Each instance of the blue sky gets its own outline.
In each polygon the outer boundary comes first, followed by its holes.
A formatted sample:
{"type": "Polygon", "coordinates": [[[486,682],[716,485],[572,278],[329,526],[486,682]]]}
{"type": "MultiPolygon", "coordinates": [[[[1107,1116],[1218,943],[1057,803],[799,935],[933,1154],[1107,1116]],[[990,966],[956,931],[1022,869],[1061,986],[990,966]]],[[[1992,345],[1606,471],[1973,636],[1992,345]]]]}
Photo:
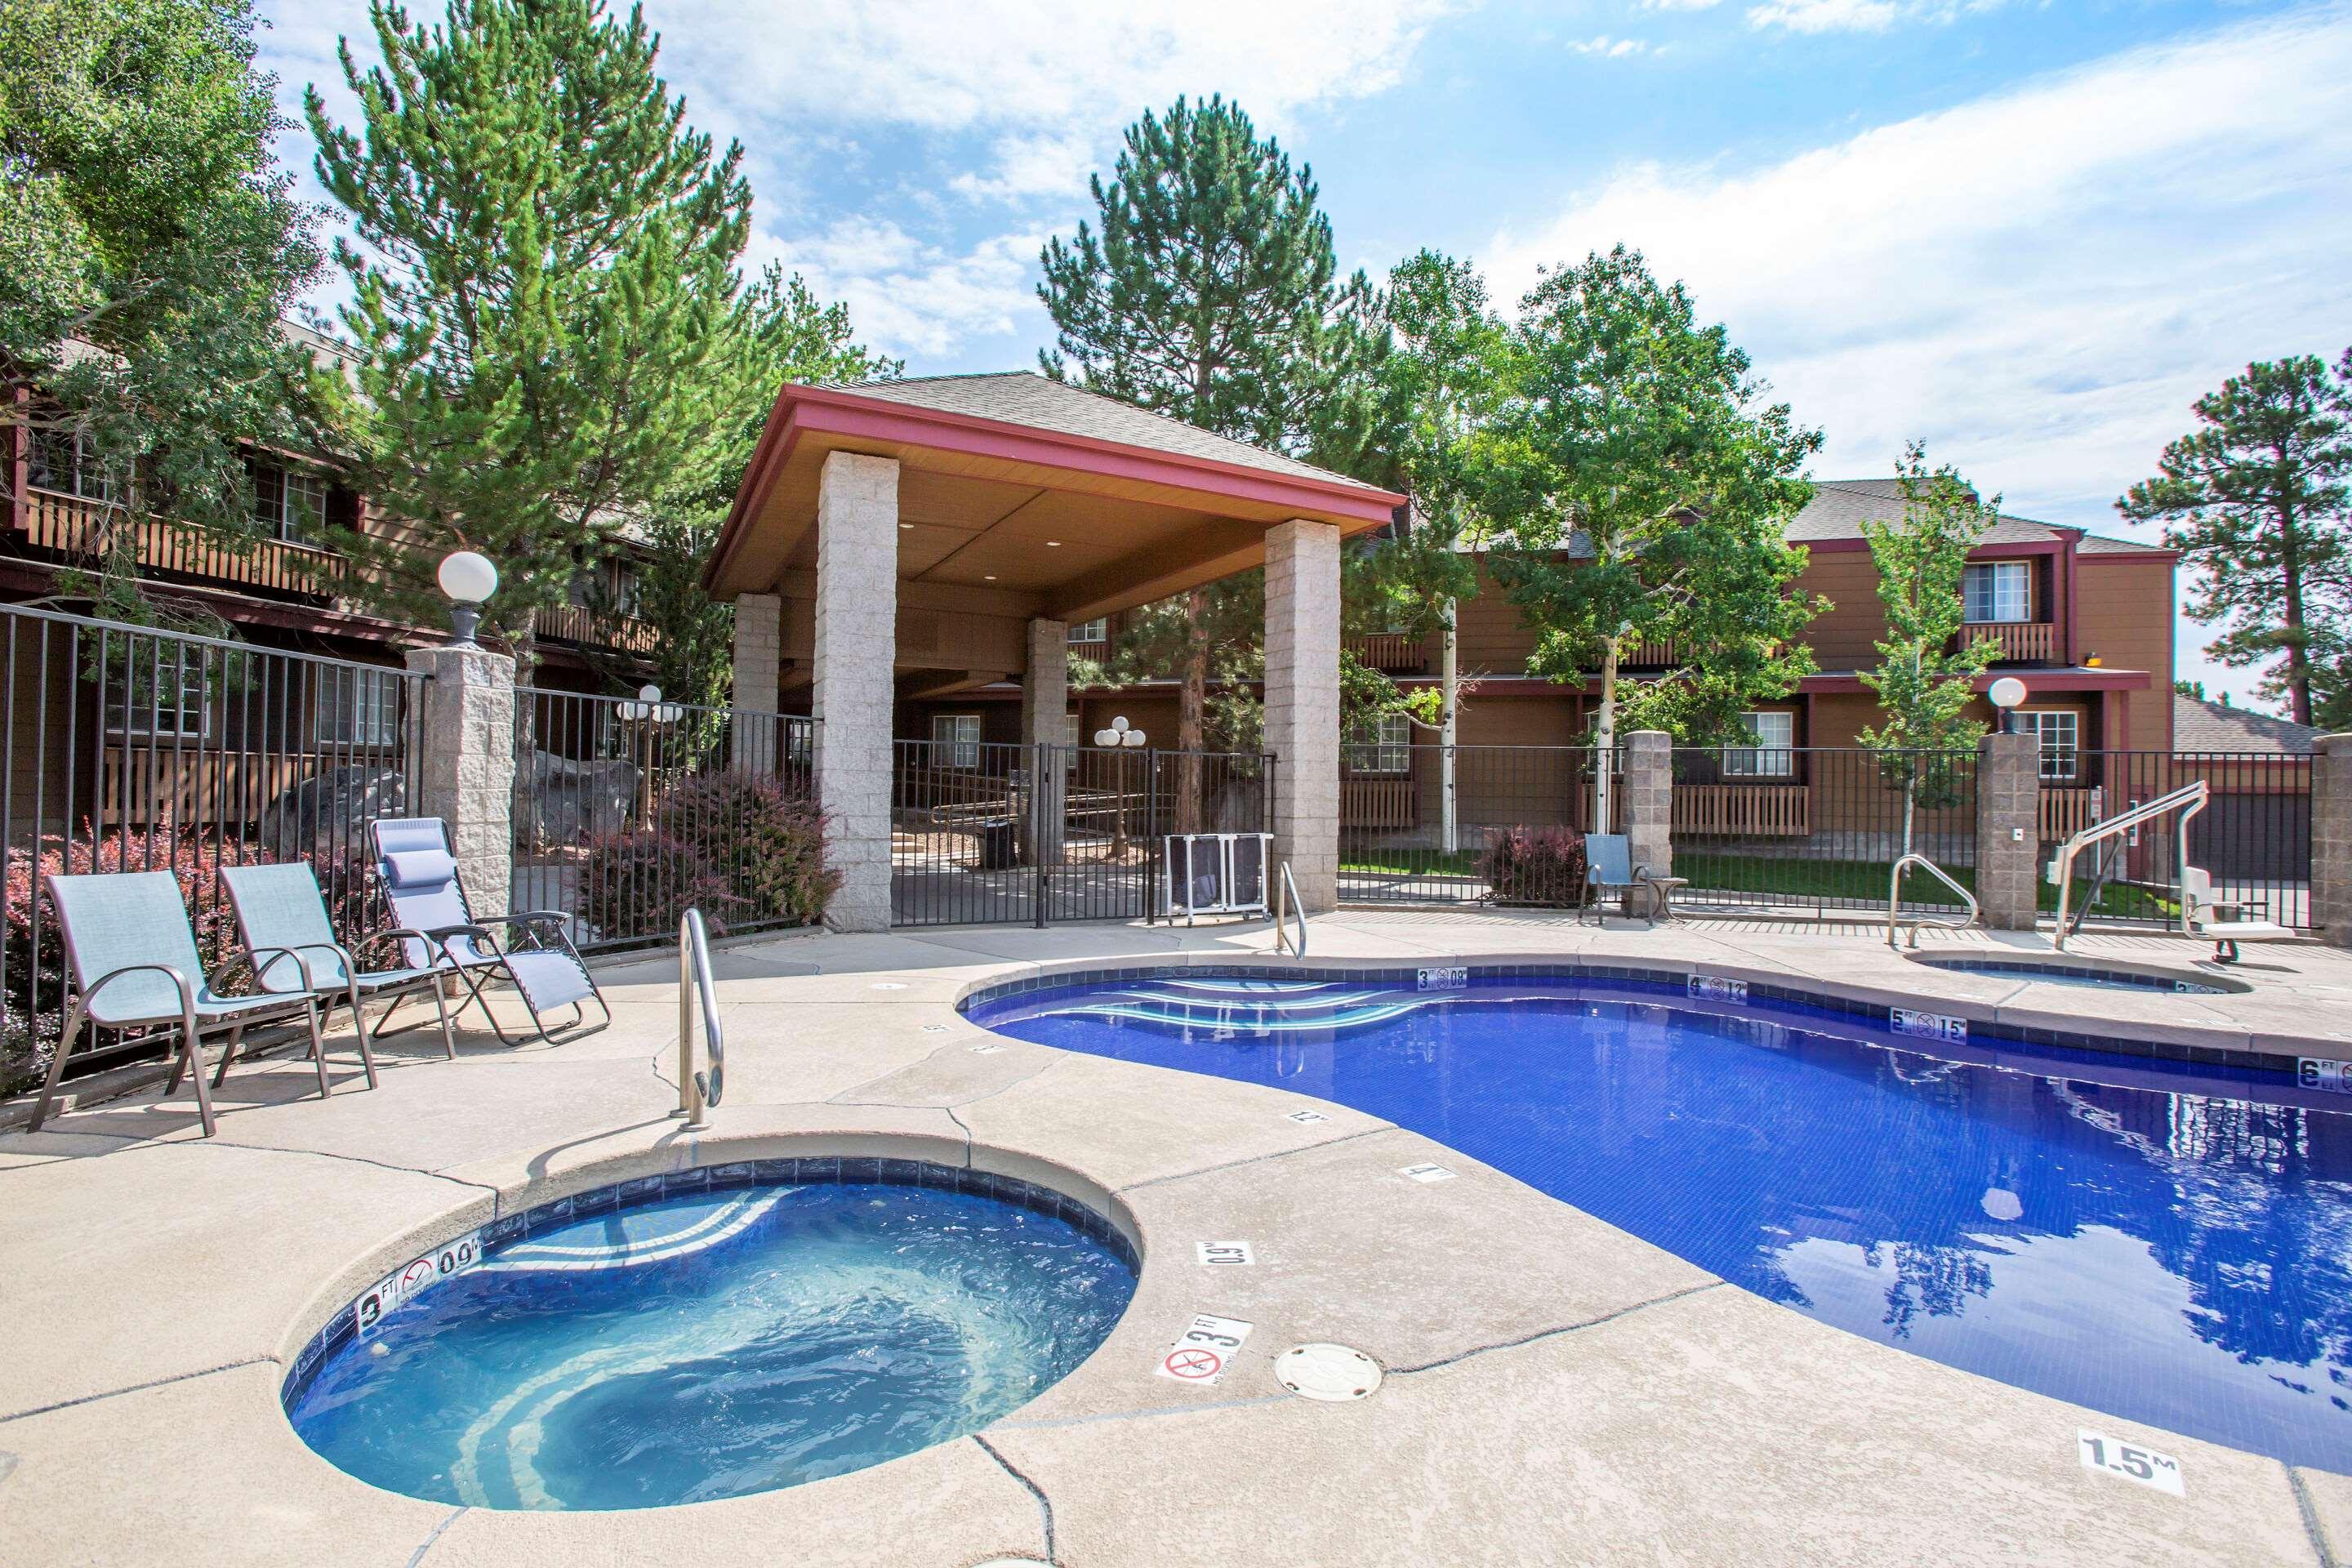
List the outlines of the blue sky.
{"type": "MultiPolygon", "coordinates": [[[[2344,352],[2352,328],[2352,7],[2152,0],[1575,0],[1547,5],[1420,0],[647,0],[667,74],[698,126],[742,142],[758,201],[755,258],[780,258],[850,306],[861,335],[928,373],[1030,366],[1051,330],[1033,294],[1039,246],[1090,212],[1087,173],[1108,167],[1127,122],[1181,92],[1234,97],[1318,174],[1344,262],[1375,273],[1424,244],[1475,259],[1507,303],[1547,264],[1625,240],[1691,288],[1803,418],[1827,431],[1821,477],[1883,473],[1912,436],[2022,514],[2132,536],[2111,503],[2189,423],[2189,402],[2252,358],[2344,352]]],[[[334,40],[373,58],[364,0],[264,0],[266,59],[290,106],[313,80],[348,117],[334,40]]],[[[2180,672],[2246,695],[2252,675],[2212,669],[2198,650],[2210,633],[2183,622],[2180,672]]],[[[308,134],[284,149],[308,174],[308,134]]]]}

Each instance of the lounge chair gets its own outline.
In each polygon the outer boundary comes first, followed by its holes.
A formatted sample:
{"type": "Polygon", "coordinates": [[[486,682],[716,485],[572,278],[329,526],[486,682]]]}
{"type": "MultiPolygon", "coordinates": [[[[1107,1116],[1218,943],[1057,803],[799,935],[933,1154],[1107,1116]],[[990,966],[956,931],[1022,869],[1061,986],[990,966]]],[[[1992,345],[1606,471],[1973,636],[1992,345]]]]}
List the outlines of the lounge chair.
{"type": "MultiPolygon", "coordinates": [[[[302,1016],[310,1030],[320,1098],[331,1093],[317,1007],[306,962],[299,952],[277,947],[250,951],[231,960],[211,977],[205,973],[176,878],[167,871],[50,876],[47,880],[75,991],[55,1058],[28,1126],[37,1131],[44,1122],[83,1024],[119,1028],[175,1024],[181,1036],[165,1094],[176,1094],[183,1074],[193,1077],[204,1136],[215,1135],[215,1121],[201,1054],[202,1036],[226,1031],[229,1037],[222,1063],[223,1074],[249,1026],[302,1016]],[[299,991],[231,997],[216,988],[236,967],[258,961],[289,963],[301,982],[299,991]]],[[[374,1074],[362,1036],[360,1048],[373,1086],[374,1074]]]]}
{"type": "Polygon", "coordinates": [[[1594,910],[1596,921],[1600,918],[1600,905],[1610,897],[1646,892],[1651,901],[1647,918],[1653,925],[1666,913],[1671,887],[1680,885],[1679,879],[1653,878],[1645,868],[1631,865],[1630,838],[1627,835],[1589,834],[1585,836],[1586,870],[1585,896],[1580,910],[1580,922],[1585,909],[1594,910]]]}
{"type": "Polygon", "coordinates": [[[531,1036],[509,1034],[490,1010],[482,987],[496,978],[511,982],[530,1013],[537,1038],[556,1045],[608,1027],[613,1016],[566,932],[564,916],[555,911],[527,911],[478,920],[472,912],[441,818],[376,819],[368,829],[387,902],[398,925],[412,933],[403,939],[405,965],[455,975],[467,989],[466,1005],[477,1006],[502,1043],[513,1047],[531,1036]],[[553,1031],[545,1023],[546,1012],[569,1005],[574,1020],[553,1031]],[[505,929],[528,945],[507,948],[494,936],[492,926],[505,929]],[[598,1004],[604,1020],[588,1026],[583,1004],[591,998],[598,1004]]]}
{"type": "Polygon", "coordinates": [[[405,963],[405,949],[394,950],[402,961],[391,968],[362,969],[354,952],[402,939],[425,940],[421,931],[383,931],[362,936],[347,948],[339,940],[312,868],[300,862],[223,868],[222,874],[243,942],[249,952],[297,954],[309,967],[306,974],[282,956],[256,962],[254,977],[263,989],[282,995],[310,988],[322,1005],[322,1022],[330,1018],[336,1005],[349,1004],[373,1084],[371,1039],[363,1014],[362,1002],[381,995],[393,998],[383,1016],[408,993],[429,993],[436,1007],[445,1050],[453,1060],[457,1054],[440,971],[405,963]]]}

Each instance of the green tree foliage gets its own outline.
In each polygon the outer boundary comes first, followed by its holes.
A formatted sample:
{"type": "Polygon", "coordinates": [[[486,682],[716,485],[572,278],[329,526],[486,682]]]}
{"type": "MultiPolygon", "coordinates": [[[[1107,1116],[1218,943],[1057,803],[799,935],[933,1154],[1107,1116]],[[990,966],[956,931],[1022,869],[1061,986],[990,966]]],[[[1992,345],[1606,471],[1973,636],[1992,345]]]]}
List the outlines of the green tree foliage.
{"type": "Polygon", "coordinates": [[[1886,720],[1860,732],[1860,743],[1881,753],[1879,769],[1887,784],[1905,792],[1904,853],[1910,851],[1916,806],[1948,806],[1958,799],[1951,756],[1974,747],[1986,728],[1965,711],[1974,698],[1974,684],[1999,651],[1990,638],[1965,637],[1963,581],[1968,555],[1998,521],[2000,500],[1983,500],[1948,465],[1928,470],[1921,444],[1908,446],[1898,470],[1905,505],[1900,521],[1873,519],[1863,529],[1875,565],[1887,636],[1876,644],[1881,662],[1861,679],[1876,696],[1886,720]]]}
{"type": "Polygon", "coordinates": [[[598,0],[452,0],[446,24],[428,30],[383,0],[370,8],[382,66],[362,72],[343,45],[343,72],[363,111],[357,132],[334,125],[315,89],[306,98],[322,183],[352,213],[362,244],[337,246],[355,297],[342,316],[361,355],[355,374],[322,382],[371,494],[423,538],[351,537],[339,542],[387,575],[386,601],[417,615],[431,603],[429,573],[440,553],[464,546],[499,562],[504,583],[485,620],[528,664],[531,612],[562,601],[581,559],[600,560],[629,519],[647,514],[678,481],[710,426],[742,414],[718,405],[722,355],[751,202],[734,145],[717,157],[654,68],[658,45],[636,11],[616,23],[598,0]]]}
{"type": "Polygon", "coordinates": [[[0,401],[0,436],[25,430],[54,466],[112,477],[98,556],[102,565],[131,506],[216,530],[233,546],[255,536],[242,443],[292,444],[303,359],[280,329],[280,318],[321,268],[314,211],[296,202],[270,148],[284,122],[274,107],[274,81],[253,68],[255,16],[246,0],[11,0],[0,8],[0,357],[10,389],[28,384],[41,395],[27,405],[0,401]]]}
{"type": "Polygon", "coordinates": [[[2156,476],[2134,485],[2116,504],[2126,519],[2166,521],[2165,540],[2197,574],[2189,614],[2224,629],[2208,649],[2219,662],[2237,668],[2268,665],[2262,689],[2271,699],[2284,696],[2293,720],[2309,724],[2325,706],[2352,707],[2344,685],[2352,658],[2344,626],[2352,611],[2352,349],[2332,369],[2317,355],[2252,363],[2192,405],[2200,427],[2167,445],[2156,476]]]}
{"type": "Polygon", "coordinates": [[[1784,542],[1784,526],[1811,496],[1800,471],[1822,437],[1795,423],[1786,404],[1763,405],[1764,387],[1720,325],[1698,327],[1685,287],[1657,283],[1639,254],[1622,247],[1545,274],[1511,330],[1505,393],[1472,452],[1481,505],[1500,533],[1488,560],[1497,580],[1537,638],[1528,671],[1564,683],[1601,668],[1600,742],[1614,744],[1619,716],[1697,742],[1738,738],[1738,714],[1762,701],[1784,696],[1815,666],[1800,636],[1826,602],[1791,591],[1807,552],[1784,542]],[[1670,674],[1621,693],[1620,658],[1634,644],[1674,647],[1684,663],[1670,674]]]}

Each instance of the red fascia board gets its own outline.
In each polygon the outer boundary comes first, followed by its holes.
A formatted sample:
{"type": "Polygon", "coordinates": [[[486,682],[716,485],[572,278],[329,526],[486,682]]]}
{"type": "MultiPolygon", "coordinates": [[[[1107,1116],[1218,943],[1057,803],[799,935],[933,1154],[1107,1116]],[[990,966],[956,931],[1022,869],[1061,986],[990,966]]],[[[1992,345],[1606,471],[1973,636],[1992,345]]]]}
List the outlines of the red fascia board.
{"type": "MultiPolygon", "coordinates": [[[[2027,684],[2029,697],[2054,693],[2091,690],[2141,690],[2149,689],[2152,679],[2147,670],[2104,669],[2087,670],[1996,669],[1977,677],[1972,684],[1975,690],[1984,692],[1996,680],[2012,676],[2027,684]]],[[[1861,693],[1869,691],[1858,674],[1834,673],[1808,676],[1801,680],[1800,690],[1813,694],[1861,693]]]]}
{"type": "Polygon", "coordinates": [[[2108,563],[2150,563],[2155,562],[2170,563],[2179,561],[2180,552],[2171,549],[2152,546],[2125,551],[2082,552],[2077,555],[2081,565],[2091,566],[2108,563]]]}
{"type": "MultiPolygon", "coordinates": [[[[2061,538],[2053,540],[1980,544],[1969,551],[1969,559],[1972,561],[2015,559],[2059,554],[2068,551],[2071,540],[2061,538]]],[[[1870,545],[1865,538],[1857,536],[1812,541],[1790,541],[1791,546],[1817,553],[1866,552],[1870,545]]]]}

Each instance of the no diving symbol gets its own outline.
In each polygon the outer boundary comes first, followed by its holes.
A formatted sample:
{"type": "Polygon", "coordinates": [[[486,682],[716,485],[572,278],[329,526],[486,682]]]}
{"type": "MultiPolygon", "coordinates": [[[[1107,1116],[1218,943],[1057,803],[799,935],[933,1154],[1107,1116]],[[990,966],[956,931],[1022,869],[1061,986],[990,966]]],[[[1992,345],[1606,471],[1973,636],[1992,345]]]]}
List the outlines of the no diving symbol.
{"type": "Polygon", "coordinates": [[[1213,1352],[1193,1348],[1184,1348],[1170,1352],[1163,1363],[1166,1373],[1174,1377],[1191,1380],[1202,1380],[1215,1377],[1222,1369],[1222,1358],[1213,1352]]]}

